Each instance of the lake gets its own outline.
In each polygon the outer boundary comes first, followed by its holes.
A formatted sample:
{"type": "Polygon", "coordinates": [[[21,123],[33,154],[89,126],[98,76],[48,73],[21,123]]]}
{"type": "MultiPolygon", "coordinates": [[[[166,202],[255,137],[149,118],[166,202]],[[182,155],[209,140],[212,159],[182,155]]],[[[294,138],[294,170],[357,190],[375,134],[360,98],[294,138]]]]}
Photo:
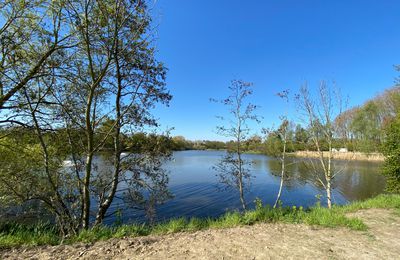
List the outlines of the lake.
{"type": "MultiPolygon", "coordinates": [[[[170,181],[169,186],[174,198],[157,207],[157,220],[164,220],[176,217],[216,217],[230,210],[236,210],[241,208],[238,192],[234,190],[221,190],[216,173],[212,168],[225,152],[221,151],[180,151],[173,154],[174,159],[165,166],[170,172],[170,181]]],[[[352,201],[366,199],[377,195],[383,192],[385,187],[385,178],[380,173],[380,163],[355,161],[349,162],[336,162],[336,167],[343,171],[334,179],[333,204],[345,204],[352,201]]],[[[252,154],[245,154],[243,158],[252,162],[250,169],[253,176],[251,183],[245,194],[245,198],[250,209],[254,207],[253,201],[257,198],[261,199],[263,203],[273,205],[279,188],[280,178],[280,162],[276,159],[264,155],[252,154]]],[[[316,184],[312,170],[305,164],[310,160],[290,158],[288,163],[293,163],[288,168],[289,179],[285,182],[281,198],[284,206],[301,206],[306,207],[314,205],[318,202],[316,195],[325,195],[324,190],[316,184]]],[[[123,222],[141,222],[145,220],[144,212],[135,210],[126,210],[123,215],[123,222]]],[[[111,211],[121,207],[117,202],[112,205],[111,211]]],[[[116,218],[109,218],[105,223],[112,223],[116,218]]],[[[321,205],[325,203],[324,197],[321,197],[321,205]]]]}

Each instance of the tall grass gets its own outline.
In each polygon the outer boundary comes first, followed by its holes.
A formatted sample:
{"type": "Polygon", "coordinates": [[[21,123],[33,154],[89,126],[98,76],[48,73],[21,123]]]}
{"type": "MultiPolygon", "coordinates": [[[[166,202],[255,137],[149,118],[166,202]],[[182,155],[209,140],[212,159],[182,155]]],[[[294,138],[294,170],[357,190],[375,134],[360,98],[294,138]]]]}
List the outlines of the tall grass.
{"type": "Polygon", "coordinates": [[[54,245],[59,244],[60,240],[60,236],[58,235],[57,228],[49,223],[28,224],[21,224],[10,222],[12,223],[4,223],[0,224],[0,248],[6,248],[23,245],[31,246],[42,245],[54,245]]]}
{"type": "Polygon", "coordinates": [[[251,225],[257,223],[273,223],[277,222],[284,223],[315,225],[332,228],[339,227],[345,227],[354,230],[366,230],[367,227],[360,219],[347,217],[346,213],[369,208],[391,208],[396,209],[396,213],[400,211],[400,195],[379,195],[377,197],[343,206],[335,206],[330,210],[319,205],[306,209],[294,207],[281,207],[274,209],[268,206],[263,206],[258,202],[255,210],[248,211],[244,213],[234,212],[229,212],[218,218],[189,218],[191,219],[180,218],[174,219],[151,226],[143,224],[138,226],[138,224],[114,226],[101,226],[86,230],[81,231],[78,235],[64,240],[57,234],[55,227],[48,224],[38,224],[34,226],[23,225],[12,223],[0,225],[0,248],[7,248],[24,245],[30,246],[41,245],[56,245],[62,242],[66,243],[83,242],[88,243],[112,238],[133,237],[151,235],[167,234],[179,232],[191,232],[211,228],[215,229],[222,228],[227,228],[246,225],[251,225]]]}

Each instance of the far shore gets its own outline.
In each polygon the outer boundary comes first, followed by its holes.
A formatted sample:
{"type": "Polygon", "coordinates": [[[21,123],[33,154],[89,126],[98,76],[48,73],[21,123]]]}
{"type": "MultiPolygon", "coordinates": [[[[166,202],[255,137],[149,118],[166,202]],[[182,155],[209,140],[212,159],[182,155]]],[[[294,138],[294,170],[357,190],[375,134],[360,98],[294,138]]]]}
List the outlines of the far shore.
{"type": "MultiPolygon", "coordinates": [[[[333,152],[333,157],[334,159],[343,160],[364,161],[379,162],[383,162],[385,158],[382,153],[372,153],[352,152],[333,152]]],[[[310,158],[319,158],[319,153],[315,151],[296,151],[298,152],[289,153],[289,155],[297,157],[310,158]]],[[[326,151],[322,153],[324,157],[328,157],[328,152],[326,151]]]]}
{"type": "MultiPolygon", "coordinates": [[[[358,161],[382,162],[383,162],[385,158],[383,154],[374,152],[375,153],[352,152],[343,152],[337,151],[333,153],[333,159],[339,160],[358,161]]],[[[303,158],[319,158],[320,156],[317,151],[297,151],[293,152],[287,153],[288,156],[303,158]]],[[[198,149],[200,150],[195,149],[194,151],[228,151],[225,149],[198,149]]],[[[249,150],[250,151],[245,151],[242,153],[249,154],[265,154],[259,151],[249,150]]],[[[328,155],[328,151],[324,151],[322,156],[327,157],[328,155]]]]}

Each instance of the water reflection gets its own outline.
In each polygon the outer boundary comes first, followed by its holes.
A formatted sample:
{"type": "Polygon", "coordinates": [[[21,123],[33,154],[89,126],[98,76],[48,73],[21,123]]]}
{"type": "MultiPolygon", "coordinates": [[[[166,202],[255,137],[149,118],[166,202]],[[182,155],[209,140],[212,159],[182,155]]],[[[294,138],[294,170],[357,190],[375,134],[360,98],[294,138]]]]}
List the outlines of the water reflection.
{"type": "MultiPolygon", "coordinates": [[[[170,172],[170,182],[169,186],[174,198],[157,208],[157,219],[162,220],[180,216],[191,217],[213,217],[223,214],[226,210],[240,209],[240,202],[236,192],[227,190],[221,192],[217,188],[218,180],[212,167],[224,153],[220,151],[185,151],[174,153],[174,159],[165,166],[170,172]]],[[[383,192],[385,185],[385,179],[380,173],[380,164],[368,162],[338,162],[334,164],[337,169],[341,169],[342,173],[336,176],[334,180],[333,202],[337,204],[343,204],[351,201],[369,198],[383,192]]],[[[281,198],[284,205],[311,206],[317,202],[315,195],[319,194],[324,195],[324,190],[318,185],[308,160],[289,158],[287,168],[287,173],[281,198]]],[[[251,205],[255,198],[261,198],[265,204],[273,204],[279,187],[280,175],[280,161],[263,155],[246,154],[244,158],[253,162],[251,172],[254,177],[251,182],[251,187],[245,195],[246,201],[251,205]]],[[[144,215],[140,211],[130,210],[124,213],[124,222],[144,221],[144,215]]],[[[113,207],[123,207],[116,202],[113,207]]],[[[107,220],[110,224],[113,219],[107,220]]]]}

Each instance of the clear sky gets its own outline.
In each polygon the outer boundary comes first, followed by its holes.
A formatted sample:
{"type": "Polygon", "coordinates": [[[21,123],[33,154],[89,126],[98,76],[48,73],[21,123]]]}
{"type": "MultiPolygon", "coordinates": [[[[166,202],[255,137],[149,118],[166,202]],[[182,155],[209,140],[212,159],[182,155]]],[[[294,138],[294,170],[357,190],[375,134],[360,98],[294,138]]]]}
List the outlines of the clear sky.
{"type": "MultiPolygon", "coordinates": [[[[394,78],[400,75],[394,69],[393,65],[400,64],[400,0],[277,0],[273,1],[213,0],[157,0],[154,7],[155,22],[158,26],[156,42],[159,60],[165,62],[168,68],[167,86],[174,97],[169,107],[158,107],[154,113],[164,127],[174,127],[173,135],[182,135],[192,140],[205,139],[222,139],[215,134],[215,127],[218,123],[217,115],[224,115],[225,107],[208,102],[210,97],[223,98],[228,94],[227,89],[231,79],[241,79],[254,83],[254,94],[252,102],[262,107],[257,112],[264,117],[260,126],[254,126],[255,133],[262,127],[268,127],[278,122],[278,117],[285,113],[285,104],[274,94],[288,88],[294,94],[306,80],[311,88],[317,87],[320,80],[335,81],[345,94],[349,96],[350,106],[358,105],[394,84],[394,78]]],[[[293,105],[288,109],[290,118],[296,120],[295,109],[293,105]]]]}

